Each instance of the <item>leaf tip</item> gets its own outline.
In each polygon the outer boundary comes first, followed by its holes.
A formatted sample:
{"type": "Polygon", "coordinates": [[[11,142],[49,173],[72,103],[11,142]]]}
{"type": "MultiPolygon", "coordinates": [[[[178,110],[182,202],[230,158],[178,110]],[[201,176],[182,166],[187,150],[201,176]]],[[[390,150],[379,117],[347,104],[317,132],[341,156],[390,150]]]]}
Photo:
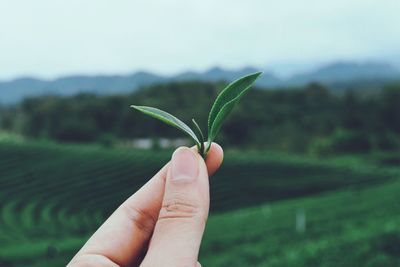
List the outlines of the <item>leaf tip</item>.
{"type": "Polygon", "coordinates": [[[253,75],[257,77],[257,78],[262,75],[263,75],[263,71],[260,71],[256,72],[250,75],[253,75]]]}
{"type": "Polygon", "coordinates": [[[135,110],[140,110],[140,106],[134,105],[130,105],[130,108],[137,109],[135,110]]]}

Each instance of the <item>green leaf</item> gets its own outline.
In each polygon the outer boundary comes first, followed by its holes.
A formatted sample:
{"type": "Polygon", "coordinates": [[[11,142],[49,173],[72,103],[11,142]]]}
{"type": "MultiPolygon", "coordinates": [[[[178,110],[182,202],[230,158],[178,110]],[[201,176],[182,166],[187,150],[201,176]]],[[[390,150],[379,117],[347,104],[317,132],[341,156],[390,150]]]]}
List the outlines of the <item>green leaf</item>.
{"type": "Polygon", "coordinates": [[[204,145],[205,139],[203,133],[201,129],[197,123],[194,118],[192,120],[194,127],[196,135],[198,138],[200,142],[200,147],[198,147],[199,152],[203,157],[207,156],[205,154],[205,149],[204,145]]]}
{"type": "Polygon", "coordinates": [[[208,123],[208,135],[209,145],[214,140],[220,129],[224,120],[225,120],[233,108],[245,93],[249,90],[251,86],[262,73],[263,72],[256,72],[258,73],[251,74],[238,79],[230,84],[220,93],[215,101],[209,114],[208,123]]]}
{"type": "Polygon", "coordinates": [[[195,133],[191,130],[192,129],[183,122],[174,116],[166,112],[156,108],[144,106],[139,106],[131,105],[131,107],[139,111],[152,117],[160,120],[181,130],[190,136],[199,148],[201,144],[195,133]]]}

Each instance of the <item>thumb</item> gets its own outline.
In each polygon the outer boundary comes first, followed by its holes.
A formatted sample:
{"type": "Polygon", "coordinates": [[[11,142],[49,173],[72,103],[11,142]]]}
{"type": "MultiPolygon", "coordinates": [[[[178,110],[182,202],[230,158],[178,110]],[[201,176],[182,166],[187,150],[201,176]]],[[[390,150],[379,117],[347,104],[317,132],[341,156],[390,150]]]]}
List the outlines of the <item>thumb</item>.
{"type": "Polygon", "coordinates": [[[197,262],[200,245],[206,222],[208,216],[209,204],[209,183],[207,169],[203,160],[197,153],[188,148],[179,148],[173,154],[170,167],[166,181],[163,202],[150,244],[148,252],[143,262],[143,266],[197,266],[197,262]]]}

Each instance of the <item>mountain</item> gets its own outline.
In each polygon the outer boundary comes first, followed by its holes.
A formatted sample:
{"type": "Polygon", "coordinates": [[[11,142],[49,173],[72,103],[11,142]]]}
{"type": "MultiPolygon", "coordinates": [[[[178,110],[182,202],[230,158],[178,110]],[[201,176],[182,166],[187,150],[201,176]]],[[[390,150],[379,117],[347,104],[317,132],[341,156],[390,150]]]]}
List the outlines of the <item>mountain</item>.
{"type": "MultiPolygon", "coordinates": [[[[260,71],[260,69],[249,67],[244,68],[237,70],[228,70],[218,67],[214,67],[202,73],[194,72],[185,72],[175,76],[171,78],[172,80],[179,81],[197,80],[204,81],[214,82],[223,81],[231,81],[235,80],[240,77],[252,73],[260,71]]],[[[277,77],[273,74],[268,72],[264,72],[262,76],[257,80],[256,85],[263,87],[271,87],[279,85],[282,81],[277,77]]]]}
{"type": "Polygon", "coordinates": [[[92,93],[104,95],[111,94],[118,94],[130,92],[141,87],[159,82],[163,82],[165,78],[152,74],[144,72],[138,72],[132,75],[122,76],[70,76],[48,81],[31,78],[21,78],[6,82],[0,82],[0,103],[5,104],[10,104],[18,102],[25,97],[45,95],[65,95],[63,96],[73,95],[82,92],[92,93]]]}
{"type": "Polygon", "coordinates": [[[312,82],[320,82],[328,85],[332,85],[346,82],[349,83],[363,81],[373,81],[377,80],[388,81],[398,79],[400,78],[400,73],[398,69],[391,65],[386,63],[372,62],[363,63],[345,62],[338,62],[321,67],[308,73],[300,74],[293,76],[286,83],[294,85],[300,85],[312,82]]]}
{"type": "MultiPolygon", "coordinates": [[[[0,104],[12,104],[17,103],[26,97],[46,95],[59,95],[66,96],[73,95],[84,92],[87,93],[94,93],[100,95],[122,94],[132,92],[142,87],[170,81],[183,81],[194,80],[215,82],[222,81],[231,81],[242,76],[259,70],[252,68],[245,68],[235,71],[227,70],[217,67],[204,72],[186,72],[171,77],[161,76],[146,72],[138,72],[131,75],[121,76],[72,76],[64,77],[49,81],[31,78],[21,78],[5,82],[0,82],[0,104]]],[[[273,74],[265,74],[258,84],[260,86],[273,85],[274,82],[279,81],[273,74]]]]}
{"type": "MultiPolygon", "coordinates": [[[[0,104],[14,104],[29,96],[38,96],[47,94],[68,96],[83,92],[99,94],[99,95],[122,94],[134,91],[142,87],[164,82],[196,80],[213,82],[224,81],[232,81],[244,75],[261,70],[252,67],[248,67],[237,70],[229,70],[218,67],[214,67],[204,72],[184,72],[174,76],[167,77],[141,71],[133,74],[124,76],[120,75],[108,76],[104,75],[92,76],[69,76],[49,81],[32,78],[21,78],[10,81],[0,82],[0,104]]],[[[376,62],[359,63],[349,62],[338,62],[321,67],[309,72],[295,75],[291,77],[283,79],[276,76],[270,72],[264,72],[264,75],[257,81],[256,85],[263,88],[290,87],[300,86],[312,82],[319,82],[327,85],[333,88],[345,89],[357,85],[358,87],[366,85],[380,86],[385,83],[398,79],[400,80],[400,73],[398,69],[389,64],[376,62]]]]}

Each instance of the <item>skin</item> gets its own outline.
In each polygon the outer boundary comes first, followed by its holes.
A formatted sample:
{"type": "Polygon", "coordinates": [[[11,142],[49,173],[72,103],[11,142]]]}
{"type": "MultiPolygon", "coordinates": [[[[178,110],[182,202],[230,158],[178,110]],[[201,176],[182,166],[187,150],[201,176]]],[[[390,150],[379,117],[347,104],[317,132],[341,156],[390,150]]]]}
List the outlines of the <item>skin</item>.
{"type": "Polygon", "coordinates": [[[201,266],[198,260],[198,254],[209,210],[209,178],[221,165],[223,158],[223,149],[218,145],[213,143],[205,162],[194,148],[181,147],[175,151],[170,162],[166,164],[163,168],[140,189],[122,204],[115,211],[93,235],[74,257],[67,267],[83,267],[152,266],[201,266]]]}

